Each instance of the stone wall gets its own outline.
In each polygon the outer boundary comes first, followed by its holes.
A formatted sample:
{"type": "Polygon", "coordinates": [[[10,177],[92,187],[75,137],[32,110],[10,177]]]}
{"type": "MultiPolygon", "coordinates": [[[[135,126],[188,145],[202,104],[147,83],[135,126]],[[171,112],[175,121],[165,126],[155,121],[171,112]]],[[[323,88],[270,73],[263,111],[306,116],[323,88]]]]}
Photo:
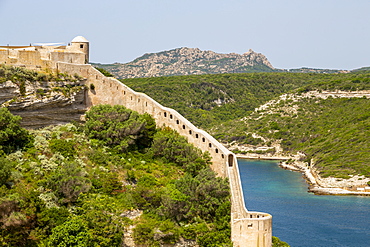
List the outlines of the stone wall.
{"type": "Polygon", "coordinates": [[[123,105],[128,108],[143,113],[147,112],[155,119],[158,126],[167,126],[178,131],[182,135],[187,137],[188,141],[204,151],[208,151],[211,155],[212,159],[212,169],[220,176],[229,178],[231,193],[232,210],[231,215],[232,240],[235,247],[252,247],[259,246],[268,247],[272,245],[272,216],[266,213],[250,212],[245,207],[238,167],[236,156],[206,132],[196,127],[175,110],[163,106],[145,94],[136,92],[114,78],[106,77],[90,65],[80,65],[64,63],[58,63],[57,67],[60,72],[72,74],[78,74],[86,78],[86,85],[89,89],[86,94],[86,103],[88,107],[100,104],[123,105]]]}
{"type": "Polygon", "coordinates": [[[8,65],[21,66],[26,67],[32,69],[50,68],[51,69],[56,67],[58,62],[81,64],[85,64],[85,54],[76,52],[60,50],[56,49],[52,51],[45,52],[37,50],[24,50],[16,49],[18,50],[4,49],[0,49],[0,62],[8,65]]]}

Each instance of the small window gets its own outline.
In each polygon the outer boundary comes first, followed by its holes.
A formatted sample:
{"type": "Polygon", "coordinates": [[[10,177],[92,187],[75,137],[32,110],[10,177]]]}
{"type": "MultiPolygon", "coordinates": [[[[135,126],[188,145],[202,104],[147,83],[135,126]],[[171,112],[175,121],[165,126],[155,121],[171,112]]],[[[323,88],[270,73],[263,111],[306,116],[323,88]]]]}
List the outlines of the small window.
{"type": "Polygon", "coordinates": [[[224,159],[224,154],[221,155],[222,159],[224,159]]]}
{"type": "Polygon", "coordinates": [[[205,138],[203,136],[202,141],[205,142],[205,138]]]}
{"type": "Polygon", "coordinates": [[[148,103],[146,101],[146,106],[148,106],[148,103]]]}
{"type": "Polygon", "coordinates": [[[82,44],[80,44],[80,48],[83,49],[84,47],[84,45],[82,44]]]}
{"type": "Polygon", "coordinates": [[[220,151],[216,148],[215,151],[217,153],[220,151]]]}
{"type": "Polygon", "coordinates": [[[179,124],[179,120],[176,120],[176,123],[179,124]]]}
{"type": "Polygon", "coordinates": [[[126,91],[123,91],[124,95],[126,95],[126,91]]]}
{"type": "Polygon", "coordinates": [[[185,125],[182,125],[182,128],[185,129],[186,128],[185,125]]]}
{"type": "Polygon", "coordinates": [[[199,138],[199,136],[200,135],[196,134],[196,138],[199,138]]]}
{"type": "Polygon", "coordinates": [[[164,117],[167,117],[167,113],[165,111],[164,113],[164,117]]]}
{"type": "Polygon", "coordinates": [[[189,134],[192,135],[192,130],[189,130],[189,134]]]}
{"type": "Polygon", "coordinates": [[[173,117],[171,113],[170,115],[170,119],[174,118],[173,117]]]}
{"type": "Polygon", "coordinates": [[[210,142],[209,145],[210,149],[212,146],[212,144],[210,142]]]}

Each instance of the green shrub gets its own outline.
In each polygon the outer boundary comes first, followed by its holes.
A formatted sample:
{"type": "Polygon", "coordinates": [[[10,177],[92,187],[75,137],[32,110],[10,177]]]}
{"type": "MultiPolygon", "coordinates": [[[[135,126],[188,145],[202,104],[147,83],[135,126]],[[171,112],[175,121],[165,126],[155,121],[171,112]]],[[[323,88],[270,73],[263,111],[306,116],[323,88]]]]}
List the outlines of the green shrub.
{"type": "Polygon", "coordinates": [[[16,151],[17,149],[21,149],[31,145],[33,139],[27,130],[21,127],[20,123],[22,118],[19,116],[15,116],[9,112],[8,108],[0,108],[0,150],[6,153],[10,153],[16,151]]]}
{"type": "Polygon", "coordinates": [[[272,239],[272,247],[287,247],[291,246],[289,244],[285,242],[280,240],[278,237],[273,236],[272,239]]]}
{"type": "Polygon", "coordinates": [[[61,225],[58,226],[53,229],[48,241],[48,246],[74,246],[85,247],[92,246],[91,241],[92,243],[92,238],[90,232],[89,234],[88,228],[85,222],[81,218],[75,217],[70,220],[65,222],[61,225]]]}
{"type": "Polygon", "coordinates": [[[130,150],[142,150],[150,146],[152,141],[153,136],[156,131],[155,120],[148,114],[139,114],[122,106],[118,105],[113,106],[107,105],[99,105],[91,108],[86,114],[86,119],[85,130],[89,137],[100,140],[107,145],[121,152],[126,152],[130,150]]]}
{"type": "Polygon", "coordinates": [[[75,149],[76,143],[76,142],[72,140],[58,139],[53,139],[49,141],[49,146],[52,152],[58,152],[67,158],[70,158],[77,154],[76,147],[75,149]]]}

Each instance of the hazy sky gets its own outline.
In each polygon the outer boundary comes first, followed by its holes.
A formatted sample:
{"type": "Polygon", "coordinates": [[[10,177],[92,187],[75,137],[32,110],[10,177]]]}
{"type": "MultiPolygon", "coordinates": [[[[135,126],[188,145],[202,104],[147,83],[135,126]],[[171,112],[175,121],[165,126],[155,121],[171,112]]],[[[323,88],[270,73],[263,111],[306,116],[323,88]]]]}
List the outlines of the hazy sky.
{"type": "Polygon", "coordinates": [[[370,65],[370,0],[98,0],[0,0],[0,18],[1,24],[0,45],[26,45],[39,42],[68,42],[80,34],[90,41],[90,62],[110,63],[119,62],[129,62],[145,53],[156,52],[182,47],[198,48],[223,53],[235,52],[241,54],[247,52],[250,48],[265,55],[275,68],[297,68],[302,67],[352,69],[370,65]]]}

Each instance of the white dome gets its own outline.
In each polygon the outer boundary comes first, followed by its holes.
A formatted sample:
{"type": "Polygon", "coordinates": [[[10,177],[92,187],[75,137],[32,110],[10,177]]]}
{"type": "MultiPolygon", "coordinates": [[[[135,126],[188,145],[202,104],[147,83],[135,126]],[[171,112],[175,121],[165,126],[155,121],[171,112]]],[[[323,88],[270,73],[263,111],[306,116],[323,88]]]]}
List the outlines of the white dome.
{"type": "Polygon", "coordinates": [[[85,38],[82,36],[78,36],[76,37],[70,42],[75,43],[88,43],[89,41],[85,38]]]}

